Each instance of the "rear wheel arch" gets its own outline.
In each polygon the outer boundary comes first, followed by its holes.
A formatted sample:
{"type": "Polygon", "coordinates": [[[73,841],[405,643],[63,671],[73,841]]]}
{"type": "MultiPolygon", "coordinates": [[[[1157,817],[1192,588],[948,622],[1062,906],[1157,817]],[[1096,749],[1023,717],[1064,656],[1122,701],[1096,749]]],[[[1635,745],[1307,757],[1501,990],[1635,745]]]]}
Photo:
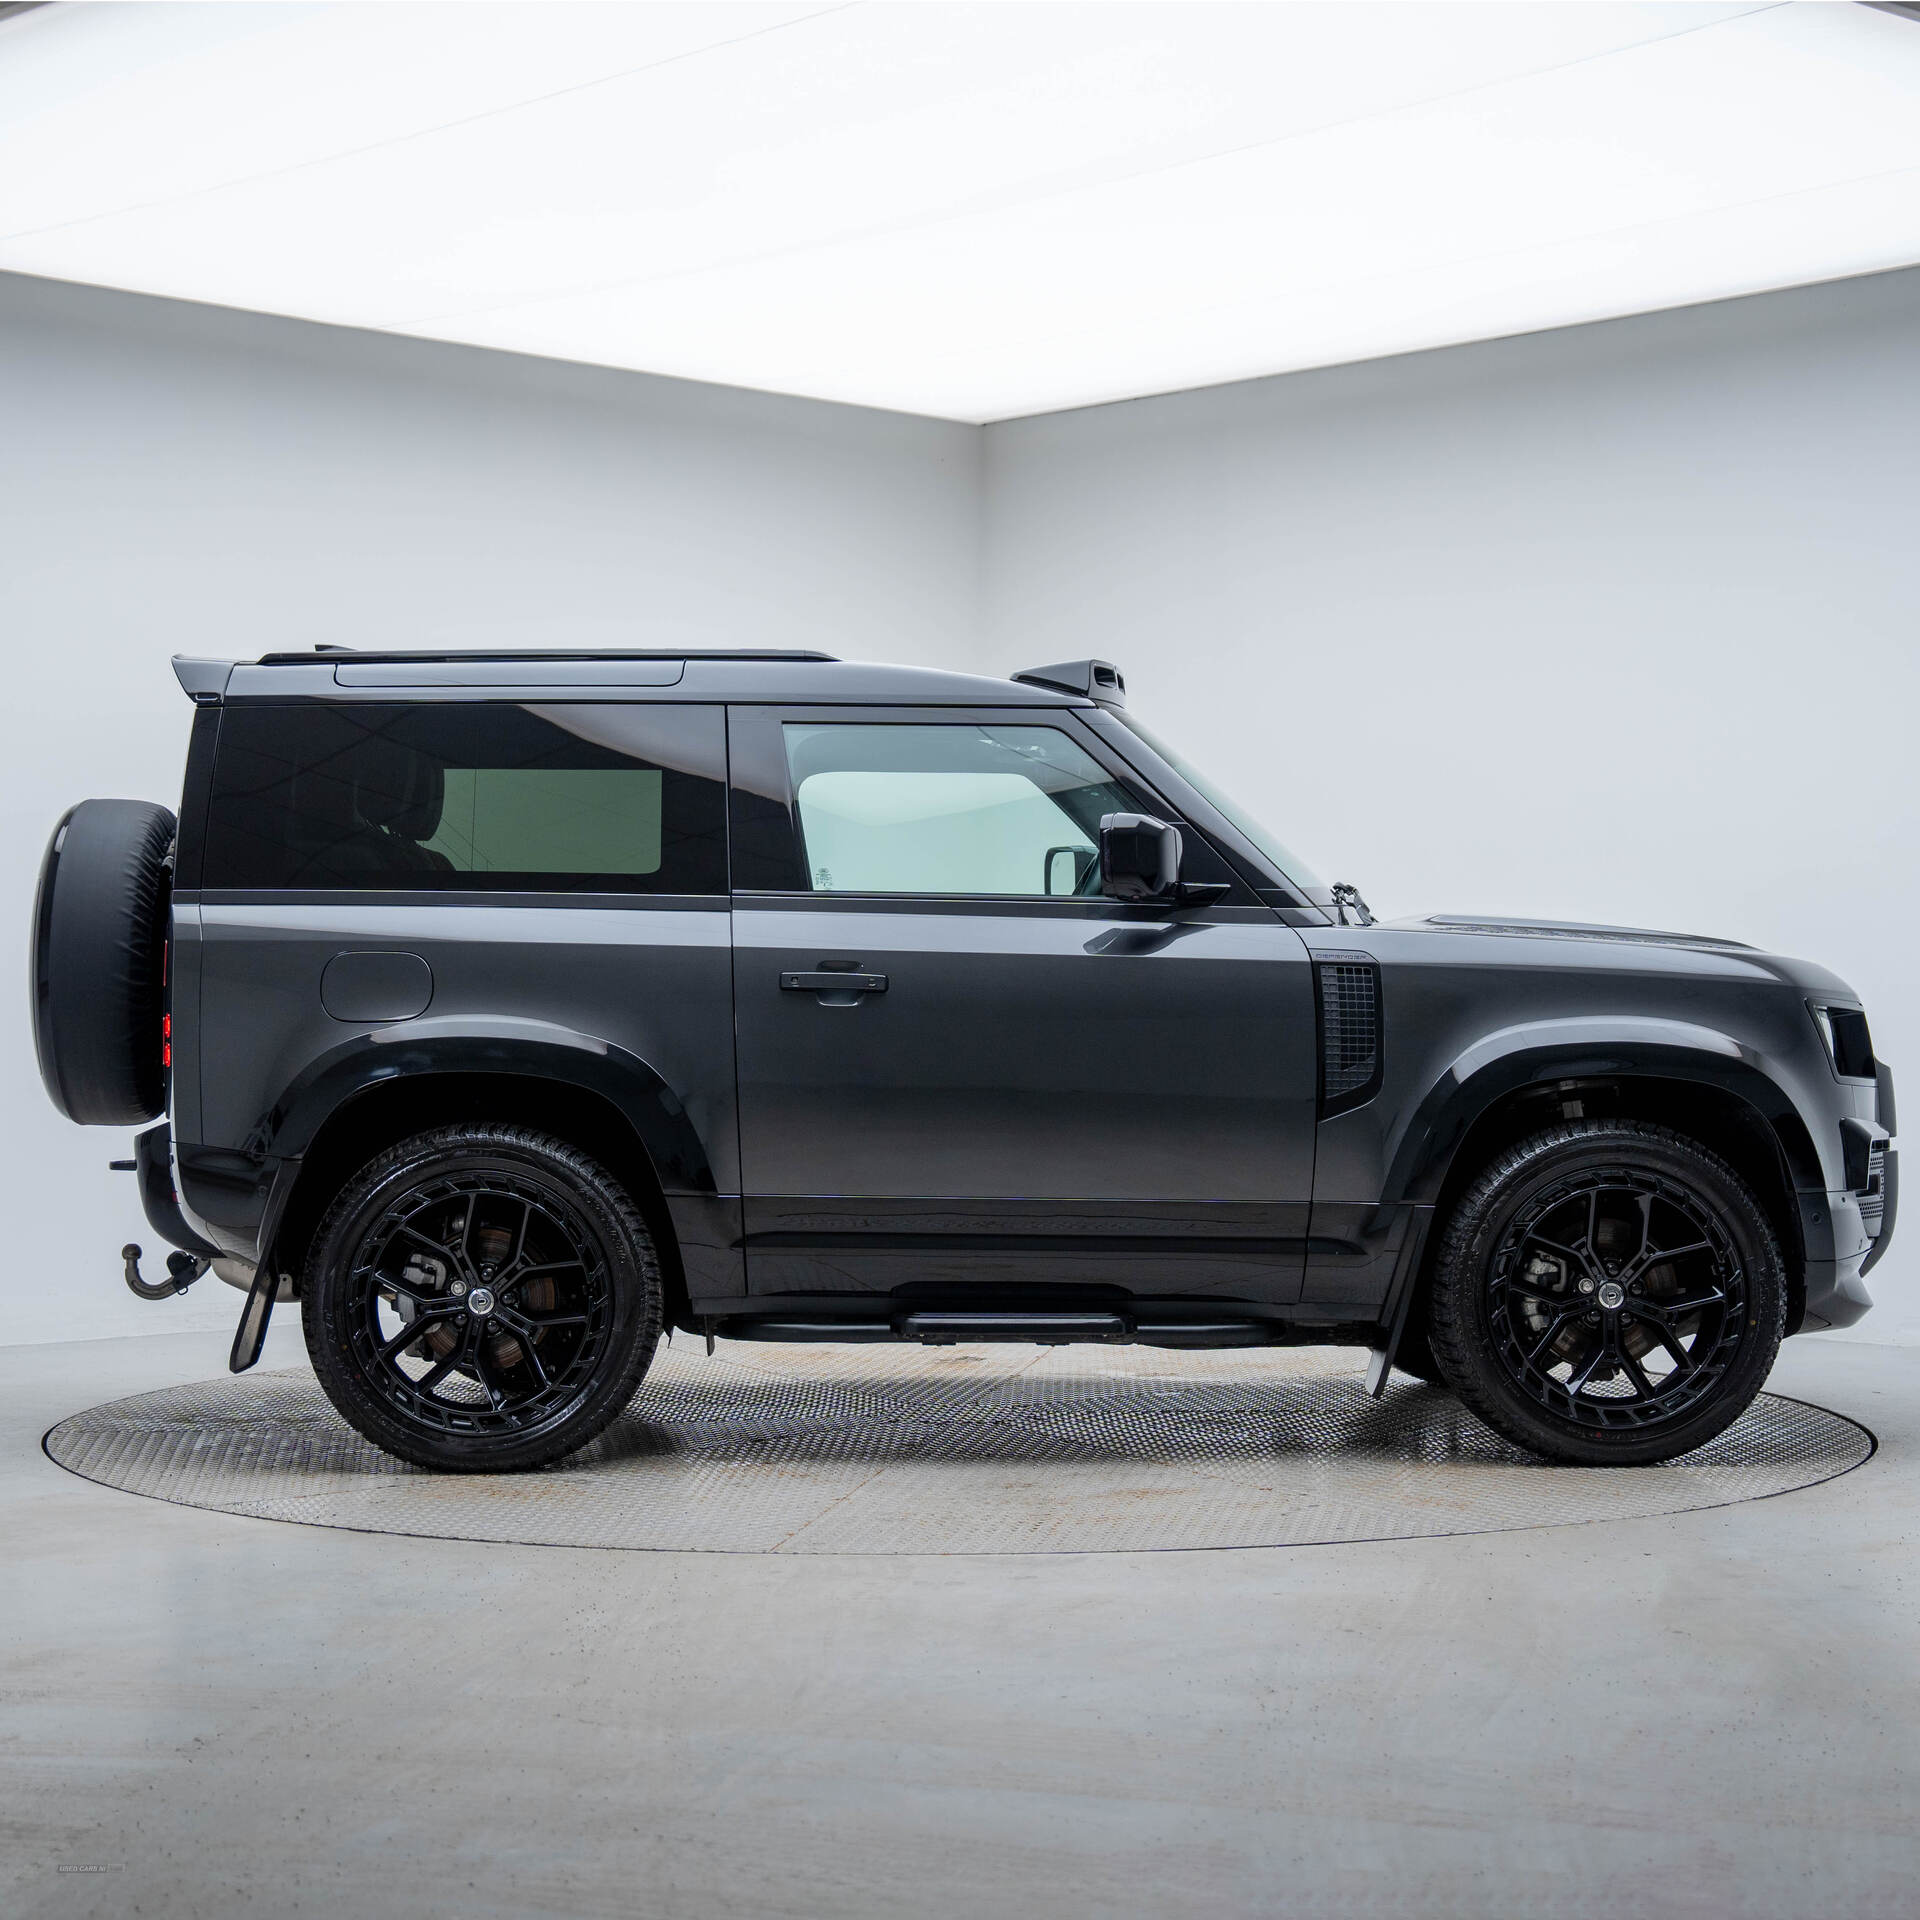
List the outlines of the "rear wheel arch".
{"type": "Polygon", "coordinates": [[[677,1241],[658,1168],[632,1120],[608,1095],[574,1082],[539,1074],[474,1071],[435,1071],[381,1079],[360,1087],[334,1106],[307,1143],[265,1253],[275,1269],[298,1277],[304,1268],[313,1237],[335,1196],[355,1173],[398,1142],[441,1126],[502,1121],[549,1135],[589,1155],[625,1187],[646,1224],[660,1259],[667,1325],[687,1324],[688,1293],[677,1241]]]}

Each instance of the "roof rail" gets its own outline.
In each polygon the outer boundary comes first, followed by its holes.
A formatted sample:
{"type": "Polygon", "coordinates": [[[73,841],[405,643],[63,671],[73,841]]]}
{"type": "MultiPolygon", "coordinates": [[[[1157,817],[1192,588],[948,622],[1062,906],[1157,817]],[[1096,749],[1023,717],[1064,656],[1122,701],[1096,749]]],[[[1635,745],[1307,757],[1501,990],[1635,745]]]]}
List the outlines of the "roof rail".
{"type": "Polygon", "coordinates": [[[1118,707],[1126,705],[1124,677],[1112,663],[1099,660],[1087,660],[1039,667],[1014,673],[1010,678],[1016,682],[1045,687],[1088,697],[1101,704],[1118,707]]]}
{"type": "Polygon", "coordinates": [[[546,662],[645,660],[730,660],[834,663],[838,657],[811,650],[770,648],[758,649],[592,649],[546,650],[507,648],[461,651],[433,650],[366,650],[323,643],[308,652],[275,652],[262,655],[256,665],[309,665],[343,659],[364,663],[446,664],[520,660],[546,662]]]}

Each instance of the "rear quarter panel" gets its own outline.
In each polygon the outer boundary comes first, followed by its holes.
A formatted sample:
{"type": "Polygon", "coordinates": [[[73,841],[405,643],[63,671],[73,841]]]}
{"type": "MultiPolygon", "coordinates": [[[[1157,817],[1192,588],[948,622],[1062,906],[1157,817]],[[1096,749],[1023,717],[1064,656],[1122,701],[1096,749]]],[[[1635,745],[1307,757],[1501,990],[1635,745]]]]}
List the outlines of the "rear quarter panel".
{"type": "Polygon", "coordinates": [[[333,894],[323,900],[203,898],[195,908],[199,1000],[220,1010],[212,1048],[199,1049],[198,1141],[208,1147],[275,1154],[301,1149],[287,1095],[323,1058],[357,1042],[384,1050],[417,1028],[443,1035],[469,1022],[477,1032],[505,1011],[527,1026],[601,1041],[649,1065],[684,1108],[720,1193],[738,1191],[728,910],[724,899],[543,902],[533,897],[414,900],[333,894]],[[399,951],[420,955],[432,973],[432,999],[415,1021],[381,1022],[336,1020],[321,1002],[321,975],[337,954],[399,951]]]}

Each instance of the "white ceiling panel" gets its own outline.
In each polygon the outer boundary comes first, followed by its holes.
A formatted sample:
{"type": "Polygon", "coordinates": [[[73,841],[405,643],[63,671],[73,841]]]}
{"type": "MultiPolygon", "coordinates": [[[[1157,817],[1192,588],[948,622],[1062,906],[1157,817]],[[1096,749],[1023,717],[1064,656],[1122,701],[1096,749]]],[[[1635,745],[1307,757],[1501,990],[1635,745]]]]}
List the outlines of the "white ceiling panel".
{"type": "Polygon", "coordinates": [[[1854,5],[819,4],[148,6],[49,7],[0,23],[0,268],[430,337],[971,420],[994,419],[1692,302],[1920,261],[1920,20],[1854,5]]]}

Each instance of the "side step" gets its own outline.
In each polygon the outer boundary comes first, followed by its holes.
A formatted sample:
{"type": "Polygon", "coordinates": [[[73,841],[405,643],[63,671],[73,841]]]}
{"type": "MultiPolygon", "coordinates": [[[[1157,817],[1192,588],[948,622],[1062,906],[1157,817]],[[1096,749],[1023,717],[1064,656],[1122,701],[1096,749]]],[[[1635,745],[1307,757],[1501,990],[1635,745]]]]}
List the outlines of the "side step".
{"type": "Polygon", "coordinates": [[[1127,1323],[1119,1314],[1096,1312],[915,1312],[898,1322],[901,1338],[933,1345],[996,1341],[1044,1344],[1082,1342],[1122,1342],[1130,1336],[1127,1323]]]}
{"type": "Polygon", "coordinates": [[[1051,1345],[1077,1343],[1134,1343],[1179,1349],[1260,1346],[1284,1342],[1282,1330],[1253,1319],[1132,1321],[1119,1313],[1083,1311],[914,1311],[894,1320],[861,1320],[828,1318],[742,1317],[720,1322],[715,1331],[732,1339],[803,1343],[904,1341],[932,1345],[1002,1342],[1051,1345]]]}

